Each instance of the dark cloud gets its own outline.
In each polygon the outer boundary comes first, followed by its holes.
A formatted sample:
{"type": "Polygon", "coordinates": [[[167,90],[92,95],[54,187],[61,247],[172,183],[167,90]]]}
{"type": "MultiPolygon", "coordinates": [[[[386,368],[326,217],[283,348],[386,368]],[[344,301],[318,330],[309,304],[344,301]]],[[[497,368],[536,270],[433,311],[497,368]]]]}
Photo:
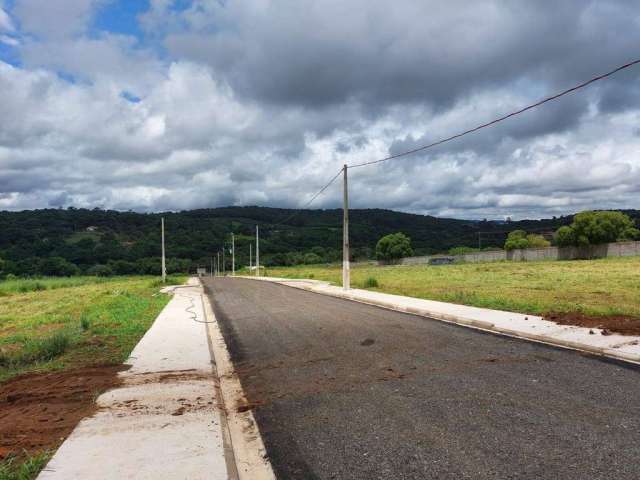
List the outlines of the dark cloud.
{"type": "MultiPolygon", "coordinates": [[[[211,0],[185,2],[153,1],[140,21],[145,38],[91,30],[91,20],[102,0],[48,0],[44,17],[37,0],[17,0],[8,13],[20,67],[0,62],[0,210],[69,205],[145,210],[183,209],[225,205],[301,206],[345,164],[366,162],[424,145],[483,123],[630,60],[640,42],[636,1],[595,2],[463,1],[302,0],[222,2],[211,0]]],[[[637,207],[640,181],[639,136],[640,104],[639,69],[632,70],[503,123],[430,150],[384,164],[353,170],[350,182],[352,205],[473,218],[562,214],[585,208],[637,207]]],[[[313,203],[318,207],[338,207],[342,198],[338,181],[313,203]]]]}

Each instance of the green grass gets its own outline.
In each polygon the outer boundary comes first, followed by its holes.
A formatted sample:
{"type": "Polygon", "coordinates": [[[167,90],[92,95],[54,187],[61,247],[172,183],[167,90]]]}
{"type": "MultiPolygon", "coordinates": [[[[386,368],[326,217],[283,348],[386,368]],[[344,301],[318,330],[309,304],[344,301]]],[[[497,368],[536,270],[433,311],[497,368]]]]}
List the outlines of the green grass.
{"type": "MultiPolygon", "coordinates": [[[[640,257],[628,257],[593,260],[563,261],[476,263],[436,266],[367,266],[351,268],[352,286],[356,288],[369,288],[376,291],[488,308],[535,314],[544,314],[550,312],[579,312],[591,315],[607,315],[616,314],[640,317],[640,257]],[[376,288],[367,280],[374,277],[379,284],[376,288]]],[[[313,278],[341,284],[341,267],[311,266],[285,268],[269,268],[267,274],[274,277],[297,278],[313,278]]]]}
{"type": "Polygon", "coordinates": [[[10,457],[1,462],[0,463],[0,480],[30,480],[36,477],[43,467],[44,467],[51,456],[51,452],[43,452],[33,455],[28,455],[24,458],[20,457],[10,457]]]}
{"type": "MultiPolygon", "coordinates": [[[[0,283],[0,382],[26,372],[42,372],[94,365],[106,365],[122,363],[168,301],[169,297],[158,292],[162,282],[152,277],[115,277],[111,278],[76,277],[72,278],[49,278],[30,280],[11,280],[0,283]]],[[[50,457],[50,452],[25,452],[24,454],[0,461],[0,480],[29,480],[35,478],[50,457]]],[[[168,284],[182,284],[186,278],[176,276],[168,278],[168,284]]]]}
{"type": "MultiPolygon", "coordinates": [[[[34,280],[13,280],[0,283],[0,292],[4,292],[0,299],[0,381],[25,372],[56,370],[74,366],[82,366],[102,364],[117,364],[125,360],[132,349],[170,298],[158,292],[161,283],[154,277],[116,277],[110,278],[78,277],[74,278],[49,278],[34,280]]],[[[185,277],[171,277],[169,283],[182,283],[185,277]]]]}

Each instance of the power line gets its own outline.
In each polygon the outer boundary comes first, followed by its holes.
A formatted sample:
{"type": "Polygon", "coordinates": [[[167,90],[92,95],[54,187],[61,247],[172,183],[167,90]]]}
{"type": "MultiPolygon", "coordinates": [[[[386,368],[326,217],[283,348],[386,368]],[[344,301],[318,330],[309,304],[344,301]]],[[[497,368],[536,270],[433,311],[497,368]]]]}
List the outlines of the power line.
{"type": "Polygon", "coordinates": [[[341,175],[343,169],[340,169],[314,196],[307,202],[295,212],[287,217],[271,225],[272,226],[277,226],[282,224],[290,220],[299,214],[301,212],[298,210],[303,210],[307,208],[319,196],[341,175]]]}
{"type": "Polygon", "coordinates": [[[437,146],[493,125],[520,114],[585,87],[593,83],[606,78],[620,71],[640,63],[640,59],[638,59],[616,68],[604,74],[594,77],[589,80],[532,104],[518,110],[502,116],[493,120],[457,134],[451,136],[434,142],[430,144],[416,148],[400,153],[376,160],[361,163],[347,166],[350,168],[356,168],[379,163],[402,157],[437,146]]]}
{"type": "MultiPolygon", "coordinates": [[[[347,165],[347,168],[357,168],[380,163],[410,155],[451,141],[469,134],[494,125],[508,119],[540,106],[544,104],[586,87],[591,84],[609,77],[618,72],[640,63],[640,59],[637,59],[614,69],[606,73],[599,75],[577,85],[572,87],[534,103],[485,123],[459,133],[426,145],[380,159],[351,165],[347,165]]],[[[344,171],[341,168],[336,175],[326,184],[307,202],[299,209],[305,209],[313,203],[340,175],[344,171]]],[[[271,226],[277,226],[289,221],[301,212],[298,211],[279,221],[271,226]]]]}

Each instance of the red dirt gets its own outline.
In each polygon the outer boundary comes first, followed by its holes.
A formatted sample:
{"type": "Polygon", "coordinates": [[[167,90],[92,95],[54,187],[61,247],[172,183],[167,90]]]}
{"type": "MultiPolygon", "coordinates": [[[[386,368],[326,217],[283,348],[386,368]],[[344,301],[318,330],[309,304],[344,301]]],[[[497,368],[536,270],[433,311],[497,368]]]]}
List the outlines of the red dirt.
{"type": "Polygon", "coordinates": [[[0,384],[0,460],[11,454],[21,455],[25,451],[32,453],[56,449],[69,434],[81,419],[94,413],[97,408],[95,401],[99,394],[120,384],[120,380],[117,373],[127,367],[120,366],[102,366],[79,368],[58,372],[42,374],[35,373],[18,376],[0,384]]]}
{"type": "Polygon", "coordinates": [[[549,313],[544,316],[544,319],[549,320],[562,325],[573,325],[591,328],[603,329],[602,334],[607,335],[612,332],[624,335],[640,335],[640,318],[619,315],[603,316],[590,316],[579,313],[549,313]]]}

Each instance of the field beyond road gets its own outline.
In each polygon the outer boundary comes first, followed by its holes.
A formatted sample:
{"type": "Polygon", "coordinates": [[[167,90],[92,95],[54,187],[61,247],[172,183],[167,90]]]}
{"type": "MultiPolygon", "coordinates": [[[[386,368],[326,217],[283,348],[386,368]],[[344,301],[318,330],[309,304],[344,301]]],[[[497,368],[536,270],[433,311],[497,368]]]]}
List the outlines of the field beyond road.
{"type": "MultiPolygon", "coordinates": [[[[352,287],[369,289],[394,294],[466,305],[547,316],[554,314],[579,314],[592,317],[621,316],[637,323],[640,329],[640,257],[626,257],[592,260],[524,262],[502,262],[431,266],[370,266],[356,267],[351,270],[352,287]]],[[[268,268],[267,276],[290,278],[310,278],[329,281],[341,286],[341,266],[301,266],[284,268],[268,268]]]]}
{"type": "MultiPolygon", "coordinates": [[[[48,456],[71,431],[79,420],[93,412],[97,395],[118,384],[117,372],[122,369],[122,363],[168,301],[170,296],[159,293],[160,283],[152,277],[116,277],[112,278],[75,277],[4,281],[0,284],[0,480],[33,478],[46,461],[48,456]]],[[[180,284],[183,279],[172,279],[180,284]]]]}

